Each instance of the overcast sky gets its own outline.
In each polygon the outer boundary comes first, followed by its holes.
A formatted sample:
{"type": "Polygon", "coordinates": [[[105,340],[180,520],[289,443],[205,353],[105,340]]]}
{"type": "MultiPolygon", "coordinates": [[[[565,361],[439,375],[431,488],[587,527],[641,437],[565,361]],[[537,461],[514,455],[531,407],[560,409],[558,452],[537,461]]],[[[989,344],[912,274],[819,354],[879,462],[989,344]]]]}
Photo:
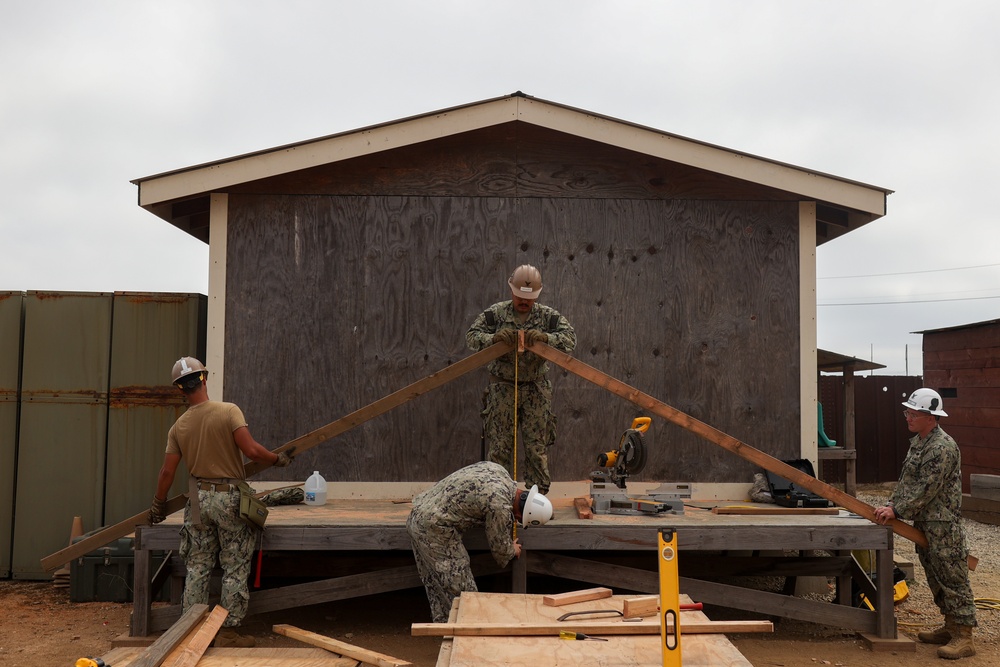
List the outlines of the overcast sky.
{"type": "Polygon", "coordinates": [[[0,290],[207,292],[208,247],[137,206],[135,178],[517,92],[892,190],[885,218],[820,247],[818,253],[819,347],[885,364],[884,374],[921,373],[921,337],[910,332],[1000,318],[1000,237],[992,198],[1000,171],[1000,4],[994,0],[958,1],[899,0],[874,2],[614,0],[408,1],[59,1],[7,2],[0,25],[0,168],[2,175],[0,290]]]}

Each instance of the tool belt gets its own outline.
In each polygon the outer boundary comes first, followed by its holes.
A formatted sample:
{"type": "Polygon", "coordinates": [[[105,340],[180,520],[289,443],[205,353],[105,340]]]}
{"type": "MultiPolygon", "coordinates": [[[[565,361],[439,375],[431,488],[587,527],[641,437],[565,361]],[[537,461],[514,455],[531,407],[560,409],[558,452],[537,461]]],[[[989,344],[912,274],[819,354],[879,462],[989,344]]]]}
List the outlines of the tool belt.
{"type": "Polygon", "coordinates": [[[198,481],[198,489],[207,491],[218,492],[226,492],[237,489],[237,485],[226,482],[218,483],[204,480],[198,481]]]}
{"type": "Polygon", "coordinates": [[[211,479],[191,476],[189,480],[190,520],[193,525],[201,525],[200,505],[198,494],[199,490],[221,492],[240,491],[239,518],[250,527],[262,531],[269,511],[262,501],[256,497],[251,487],[243,480],[227,478],[211,479]]]}

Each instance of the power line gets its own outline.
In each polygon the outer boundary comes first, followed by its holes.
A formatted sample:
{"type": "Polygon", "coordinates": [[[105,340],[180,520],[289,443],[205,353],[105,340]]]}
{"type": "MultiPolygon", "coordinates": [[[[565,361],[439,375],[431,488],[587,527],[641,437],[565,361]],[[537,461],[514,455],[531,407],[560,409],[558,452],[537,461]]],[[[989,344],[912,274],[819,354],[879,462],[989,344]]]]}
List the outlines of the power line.
{"type": "Polygon", "coordinates": [[[932,269],[891,273],[836,276],[817,277],[818,280],[833,279],[868,278],[877,277],[882,277],[928,273],[953,271],[986,268],[1000,266],[999,262],[994,264],[960,267],[941,269],[932,269]]]}
{"type": "Polygon", "coordinates": [[[1000,299],[1000,295],[995,296],[973,297],[950,299],[922,300],[900,301],[870,302],[834,303],[818,303],[817,307],[830,306],[859,306],[882,305],[904,305],[930,303],[955,302],[960,301],[991,299],[1000,299]]]}

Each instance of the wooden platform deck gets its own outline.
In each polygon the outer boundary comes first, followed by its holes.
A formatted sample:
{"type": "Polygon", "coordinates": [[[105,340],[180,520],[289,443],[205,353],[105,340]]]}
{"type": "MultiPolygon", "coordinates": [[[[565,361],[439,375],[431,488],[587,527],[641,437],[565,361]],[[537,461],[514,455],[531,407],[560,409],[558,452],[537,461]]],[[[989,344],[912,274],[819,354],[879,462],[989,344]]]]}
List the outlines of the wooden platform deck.
{"type": "MultiPolygon", "coordinates": [[[[557,499],[554,517],[547,525],[517,532],[525,550],[511,566],[513,593],[527,593],[527,574],[543,574],[625,591],[656,593],[659,589],[654,555],[659,527],[673,527],[677,533],[682,593],[704,603],[847,628],[883,639],[895,639],[896,627],[892,601],[892,530],[842,511],[836,516],[798,515],[754,516],[712,513],[712,506],[742,503],[716,503],[688,507],[683,515],[640,516],[596,515],[591,519],[578,519],[572,498],[557,499]],[[837,605],[701,579],[698,577],[826,576],[838,579],[840,595],[837,605]],[[877,574],[874,586],[859,569],[850,554],[852,550],[875,550],[877,574]],[[876,603],[877,612],[849,606],[852,576],[876,603]],[[607,559],[627,558],[633,562],[607,567],[607,559]],[[649,569],[643,567],[642,552],[650,552],[649,569]]],[[[375,551],[405,557],[412,549],[404,525],[410,510],[409,497],[394,500],[332,499],[324,506],[293,505],[271,508],[262,544],[265,552],[309,552],[312,557],[375,551]]],[[[415,567],[409,559],[406,565],[251,592],[250,614],[259,613],[421,586],[415,567]]],[[[180,615],[179,604],[151,609],[153,594],[152,552],[179,549],[180,511],[159,525],[138,527],[136,534],[134,606],[131,636],[146,636],[169,627],[180,615]]],[[[500,571],[488,553],[484,533],[475,531],[465,537],[477,576],[500,571]]]]}

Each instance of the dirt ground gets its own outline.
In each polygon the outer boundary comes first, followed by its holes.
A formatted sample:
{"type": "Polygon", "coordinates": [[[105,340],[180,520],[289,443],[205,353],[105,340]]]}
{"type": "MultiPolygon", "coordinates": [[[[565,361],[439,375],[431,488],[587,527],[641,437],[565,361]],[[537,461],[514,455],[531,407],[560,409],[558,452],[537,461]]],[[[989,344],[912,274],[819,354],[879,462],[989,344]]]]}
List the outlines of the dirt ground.
{"type": "MultiPolygon", "coordinates": [[[[112,639],[127,634],[130,605],[119,603],[70,603],[68,591],[44,582],[0,581],[0,655],[5,663],[29,667],[71,665],[81,656],[100,656],[112,649],[112,639]]],[[[304,646],[296,641],[269,632],[273,624],[288,624],[408,661],[419,667],[435,665],[441,639],[409,636],[409,623],[430,621],[422,590],[412,590],[255,616],[245,620],[245,629],[255,635],[258,646],[304,646]]],[[[917,644],[914,651],[872,652],[853,632],[786,619],[778,622],[772,635],[734,635],[729,638],[752,664],[759,667],[789,667],[803,665],[907,667],[942,664],[932,646],[917,644]]],[[[935,609],[927,610],[928,600],[919,590],[927,587],[918,581],[913,585],[914,595],[896,607],[902,634],[910,634],[939,620],[935,609]]],[[[1000,598],[1000,580],[995,569],[982,566],[972,577],[976,597],[1000,598]]],[[[986,636],[977,642],[978,656],[961,661],[963,665],[1000,665],[1000,643],[986,636]]],[[[983,635],[996,635],[1000,611],[982,610],[979,617],[983,635]]],[[[706,608],[709,617],[713,617],[712,608],[706,608]]]]}
{"type": "MultiPolygon", "coordinates": [[[[0,659],[6,664],[28,667],[55,667],[74,664],[80,656],[100,656],[110,651],[116,638],[127,636],[131,604],[102,602],[71,603],[68,589],[56,588],[51,582],[0,581],[0,659]]],[[[431,621],[429,610],[422,588],[251,616],[244,620],[244,631],[254,634],[258,647],[304,647],[300,642],[270,632],[275,624],[287,624],[426,667],[435,666],[441,641],[438,637],[410,637],[410,623],[431,621]]],[[[838,667],[917,667],[945,664],[936,656],[937,647],[913,642],[896,651],[873,651],[852,631],[789,619],[775,619],[774,634],[730,635],[730,640],[755,667],[788,667],[823,665],[838,667]]],[[[965,525],[973,553],[980,557],[978,568],[970,575],[974,595],[979,602],[976,655],[959,663],[968,667],[1000,665],[1000,527],[965,519],[965,525]]],[[[941,618],[933,603],[911,541],[895,540],[895,558],[913,563],[913,579],[909,583],[910,596],[895,607],[900,637],[913,639],[919,630],[939,626],[941,618]]],[[[768,617],[705,605],[705,613],[714,620],[759,619],[768,617]]],[[[509,591],[509,582],[487,578],[479,581],[481,590],[509,591]]],[[[888,491],[880,488],[858,496],[871,504],[881,504],[888,491]]],[[[833,600],[833,589],[819,580],[819,590],[807,594],[810,598],[833,600]]],[[[534,593],[562,592],[542,589],[551,582],[529,580],[529,590],[534,593]]],[[[557,580],[564,590],[574,590],[573,582],[557,580]]]]}

